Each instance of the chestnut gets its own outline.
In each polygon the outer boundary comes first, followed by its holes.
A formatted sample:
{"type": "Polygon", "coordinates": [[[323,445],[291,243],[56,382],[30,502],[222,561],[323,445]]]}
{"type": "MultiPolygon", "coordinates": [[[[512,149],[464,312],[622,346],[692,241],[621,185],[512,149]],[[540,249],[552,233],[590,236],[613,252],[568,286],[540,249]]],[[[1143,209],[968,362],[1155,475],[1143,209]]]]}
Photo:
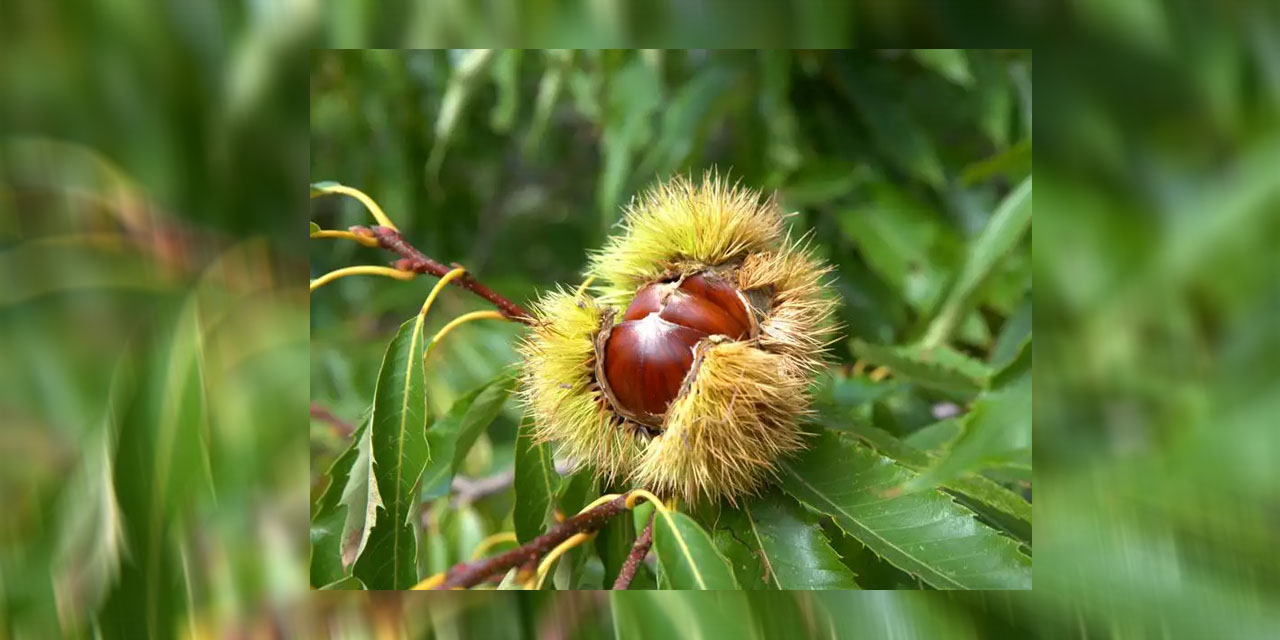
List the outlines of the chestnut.
{"type": "Polygon", "coordinates": [[[695,274],[673,282],[655,282],[641,288],[623,314],[620,322],[603,337],[603,345],[598,362],[598,374],[606,394],[619,413],[647,425],[657,426],[670,403],[677,397],[694,360],[694,351],[699,342],[713,335],[725,336],[731,340],[741,340],[751,336],[753,329],[752,317],[742,294],[728,282],[707,274],[695,274]]]}

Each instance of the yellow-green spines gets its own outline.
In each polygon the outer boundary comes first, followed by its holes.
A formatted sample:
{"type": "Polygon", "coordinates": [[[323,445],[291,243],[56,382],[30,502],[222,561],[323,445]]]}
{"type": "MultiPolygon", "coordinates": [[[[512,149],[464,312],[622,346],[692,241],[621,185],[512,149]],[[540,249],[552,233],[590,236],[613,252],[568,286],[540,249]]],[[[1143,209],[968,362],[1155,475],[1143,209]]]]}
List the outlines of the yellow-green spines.
{"type": "Polygon", "coordinates": [[[594,467],[598,475],[692,501],[736,498],[756,491],[776,472],[778,461],[804,444],[801,424],[811,405],[807,390],[834,332],[831,320],[835,305],[823,281],[829,269],[803,245],[785,236],[782,212],[776,202],[708,174],[698,185],[681,177],[648,192],[627,209],[620,229],[591,260],[589,274],[596,278],[594,295],[573,296],[560,291],[547,294],[534,310],[539,322],[522,347],[524,366],[522,393],[543,439],[555,442],[561,455],[594,467]],[[678,396],[670,403],[658,429],[640,427],[621,418],[604,395],[596,377],[597,340],[602,326],[620,316],[640,288],[658,281],[689,276],[710,270],[736,284],[758,325],[746,339],[711,336],[695,346],[695,359],[678,396]]]}
{"type": "Polygon", "coordinates": [[[600,477],[610,481],[627,477],[635,466],[641,444],[619,427],[620,420],[609,408],[594,377],[594,339],[599,330],[605,311],[588,295],[575,296],[563,291],[553,291],[545,295],[533,309],[537,321],[528,337],[518,346],[523,360],[520,395],[533,417],[534,433],[539,440],[556,443],[558,455],[575,463],[591,465],[600,477]]]}

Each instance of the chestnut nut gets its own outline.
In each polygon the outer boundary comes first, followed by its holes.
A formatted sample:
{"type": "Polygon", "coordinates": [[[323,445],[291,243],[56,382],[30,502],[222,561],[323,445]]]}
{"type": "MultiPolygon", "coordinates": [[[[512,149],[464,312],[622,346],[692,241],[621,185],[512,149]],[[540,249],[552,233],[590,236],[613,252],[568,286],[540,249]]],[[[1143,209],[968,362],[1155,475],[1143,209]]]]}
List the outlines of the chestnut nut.
{"type": "Polygon", "coordinates": [[[727,281],[704,274],[697,274],[672,282],[657,282],[641,287],[619,321],[603,340],[604,345],[598,359],[598,375],[607,396],[620,414],[642,423],[657,427],[670,403],[677,397],[694,360],[694,349],[700,341],[713,335],[725,336],[732,340],[748,339],[753,333],[753,319],[742,294],[727,281]]]}

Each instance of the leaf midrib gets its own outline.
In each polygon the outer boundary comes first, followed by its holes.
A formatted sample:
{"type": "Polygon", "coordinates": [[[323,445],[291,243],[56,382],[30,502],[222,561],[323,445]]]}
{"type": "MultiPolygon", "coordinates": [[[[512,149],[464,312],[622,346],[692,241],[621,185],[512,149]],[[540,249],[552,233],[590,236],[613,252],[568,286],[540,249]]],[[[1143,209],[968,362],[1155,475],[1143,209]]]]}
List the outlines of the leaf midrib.
{"type": "Polygon", "coordinates": [[[828,503],[834,509],[840,513],[859,529],[900,553],[906,558],[919,566],[919,573],[928,573],[958,588],[965,588],[964,584],[931,568],[927,563],[877,533],[873,530],[859,523],[855,517],[841,506],[826,496],[826,494],[802,477],[790,464],[784,463],[783,465],[793,477],[810,489],[814,494],[828,503]]]}
{"type": "Polygon", "coordinates": [[[706,585],[689,549],[680,531],[671,515],[667,510],[659,511],[668,524],[680,546],[681,550],[688,562],[690,568],[701,590],[707,590],[706,585]]]}

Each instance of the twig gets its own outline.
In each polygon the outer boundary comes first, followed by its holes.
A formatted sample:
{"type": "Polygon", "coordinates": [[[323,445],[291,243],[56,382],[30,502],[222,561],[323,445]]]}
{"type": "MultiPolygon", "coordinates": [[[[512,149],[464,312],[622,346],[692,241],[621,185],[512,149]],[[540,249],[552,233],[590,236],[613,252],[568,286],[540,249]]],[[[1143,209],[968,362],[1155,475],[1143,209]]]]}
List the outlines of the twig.
{"type": "MultiPolygon", "coordinates": [[[[397,269],[441,277],[459,265],[447,266],[427,256],[414,247],[396,230],[383,226],[364,227],[354,226],[349,230],[358,235],[372,235],[381,247],[394,252],[402,257],[394,264],[397,269]]],[[[508,319],[525,324],[533,324],[532,315],[518,304],[498,294],[467,274],[453,282],[492,303],[508,319]]]]}
{"type": "Polygon", "coordinates": [[[581,533],[598,530],[610,519],[626,510],[627,494],[623,495],[577,515],[553,527],[546,533],[517,548],[494,557],[470,563],[461,563],[449,569],[443,582],[436,589],[469,588],[482,582],[490,576],[503,572],[517,566],[526,566],[572,536],[581,533]]]}
{"type": "Polygon", "coordinates": [[[356,426],[338,417],[325,407],[312,403],[310,406],[310,417],[327,423],[334,427],[338,434],[344,437],[350,436],[356,430],[356,426]]]}
{"type": "Polygon", "coordinates": [[[639,567],[651,548],[654,522],[652,513],[645,528],[636,540],[621,569],[612,587],[613,590],[624,590],[628,589],[639,567]]]}

